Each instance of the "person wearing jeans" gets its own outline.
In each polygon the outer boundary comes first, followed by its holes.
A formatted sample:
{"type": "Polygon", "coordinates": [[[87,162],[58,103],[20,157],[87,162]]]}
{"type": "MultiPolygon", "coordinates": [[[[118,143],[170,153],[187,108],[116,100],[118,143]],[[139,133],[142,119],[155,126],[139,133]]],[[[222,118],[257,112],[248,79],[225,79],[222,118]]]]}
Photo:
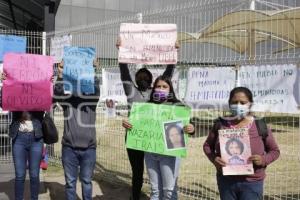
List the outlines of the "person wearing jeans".
{"type": "MultiPolygon", "coordinates": [[[[148,69],[144,68],[139,69],[135,74],[135,79],[136,85],[133,81],[127,63],[119,63],[120,72],[124,90],[126,97],[127,97],[128,109],[130,112],[131,107],[134,102],[145,102],[149,101],[149,96],[151,92],[151,86],[153,77],[151,72],[148,69]]],[[[130,200],[139,200],[141,195],[141,191],[143,183],[144,163],[144,152],[142,151],[127,148],[127,154],[130,162],[132,173],[132,188],[130,200]]],[[[167,66],[163,74],[164,77],[172,78],[174,71],[176,65],[167,65],[167,66]]],[[[115,46],[119,49],[119,46],[121,46],[121,40],[119,37],[115,46]]],[[[175,47],[179,49],[179,45],[176,41],[175,47]]],[[[131,114],[128,112],[128,116],[131,114]]],[[[123,122],[123,125],[127,122],[123,122]]],[[[125,139],[125,141],[127,137],[127,133],[125,139]]]]}
{"type": "Polygon", "coordinates": [[[203,145],[203,150],[207,157],[215,166],[217,174],[217,182],[221,200],[259,200],[263,199],[263,183],[266,176],[265,168],[276,160],[277,160],[280,154],[280,150],[272,133],[271,129],[267,128],[268,135],[263,139],[256,124],[251,108],[254,102],[252,91],[245,87],[236,87],[230,91],[228,102],[231,114],[223,117],[216,120],[203,145]],[[223,175],[222,167],[230,164],[228,161],[221,157],[221,148],[218,130],[225,129],[236,129],[238,128],[244,128],[248,130],[250,143],[249,149],[251,150],[251,156],[247,158],[248,164],[252,162],[254,170],[254,174],[236,175],[223,175]]]}
{"type": "Polygon", "coordinates": [[[180,159],[180,158],[170,156],[166,156],[152,153],[145,153],[145,160],[148,174],[151,180],[151,200],[162,199],[163,196],[165,200],[166,199],[177,199],[176,184],[177,178],[179,173],[180,159]]]}
{"type": "MultiPolygon", "coordinates": [[[[177,200],[177,181],[179,169],[179,158],[165,155],[161,155],[147,152],[145,155],[145,161],[150,182],[151,187],[151,191],[150,200],[177,200]]],[[[154,81],[154,86],[152,90],[150,95],[150,99],[149,103],[159,104],[163,104],[177,106],[184,106],[176,97],[171,81],[169,77],[160,76],[154,81]]],[[[194,127],[191,123],[183,127],[183,132],[189,134],[194,134],[194,127]]],[[[123,127],[127,129],[132,129],[132,124],[127,121],[123,121],[123,127]]]]}
{"type": "Polygon", "coordinates": [[[69,95],[65,94],[63,84],[63,77],[62,73],[63,69],[63,63],[60,63],[58,70],[58,78],[55,84],[54,92],[55,98],[54,100],[62,106],[64,117],[64,129],[62,141],[62,162],[64,170],[66,184],[65,185],[65,199],[69,200],[73,200],[77,199],[76,192],[76,187],[78,172],[82,188],[82,200],[92,200],[92,178],[96,160],[96,130],[95,126],[96,120],[96,109],[100,94],[99,83],[99,79],[95,78],[94,89],[95,87],[95,93],[91,95],[86,94],[78,95],[73,94],[69,95]]]}
{"type": "Polygon", "coordinates": [[[66,182],[66,193],[69,199],[76,199],[76,192],[74,192],[74,188],[76,188],[77,177],[78,173],[78,165],[80,168],[80,174],[79,174],[82,186],[82,193],[86,200],[87,199],[92,199],[92,186],[91,181],[95,165],[96,157],[96,149],[92,148],[86,150],[76,149],[66,146],[65,145],[62,149],[62,160],[64,167],[67,184],[66,182]]]}
{"type": "Polygon", "coordinates": [[[15,200],[23,200],[24,194],[24,186],[26,175],[26,169],[29,169],[30,184],[30,188],[31,200],[37,200],[38,198],[40,184],[40,180],[39,176],[40,172],[40,163],[42,158],[43,144],[41,120],[42,120],[43,112],[13,112],[13,119],[10,128],[9,134],[12,139],[12,150],[15,172],[15,200]]]}

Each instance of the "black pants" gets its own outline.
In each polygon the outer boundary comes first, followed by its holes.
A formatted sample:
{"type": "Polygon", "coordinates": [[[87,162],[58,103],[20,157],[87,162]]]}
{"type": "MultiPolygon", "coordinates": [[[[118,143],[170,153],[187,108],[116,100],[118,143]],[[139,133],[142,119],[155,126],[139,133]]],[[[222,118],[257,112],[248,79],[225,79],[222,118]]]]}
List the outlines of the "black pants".
{"type": "Polygon", "coordinates": [[[144,162],[144,152],[142,151],[130,149],[127,149],[127,152],[131,166],[132,172],[132,192],[131,196],[132,200],[138,200],[140,199],[141,189],[143,184],[143,180],[144,162]]]}

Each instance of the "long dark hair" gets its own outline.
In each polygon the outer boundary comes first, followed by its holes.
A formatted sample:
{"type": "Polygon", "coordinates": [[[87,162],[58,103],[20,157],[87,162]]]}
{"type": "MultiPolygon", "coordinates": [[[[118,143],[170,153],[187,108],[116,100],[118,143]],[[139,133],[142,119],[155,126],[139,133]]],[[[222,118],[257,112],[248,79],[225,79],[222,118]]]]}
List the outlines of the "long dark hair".
{"type": "Polygon", "coordinates": [[[162,76],[158,76],[160,77],[157,77],[153,85],[152,92],[151,90],[150,98],[149,102],[154,103],[161,103],[156,101],[155,102],[153,95],[154,97],[153,93],[154,95],[156,84],[157,86],[158,81],[163,81],[167,83],[169,85],[170,89],[168,97],[166,102],[174,103],[178,103],[180,102],[177,98],[175,94],[174,89],[172,85],[172,83],[170,79],[170,78],[162,76]]]}

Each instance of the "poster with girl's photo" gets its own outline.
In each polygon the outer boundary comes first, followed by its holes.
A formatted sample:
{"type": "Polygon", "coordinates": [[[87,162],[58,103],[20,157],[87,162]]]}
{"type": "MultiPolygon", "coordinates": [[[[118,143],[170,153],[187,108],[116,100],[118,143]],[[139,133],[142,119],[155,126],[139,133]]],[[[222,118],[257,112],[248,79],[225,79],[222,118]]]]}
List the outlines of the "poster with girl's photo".
{"type": "Polygon", "coordinates": [[[106,117],[108,118],[112,118],[116,117],[116,101],[115,101],[111,99],[106,99],[105,103],[106,111],[106,117]]]}
{"type": "Polygon", "coordinates": [[[168,150],[174,150],[184,148],[186,148],[185,139],[184,135],[183,126],[184,126],[182,121],[173,121],[169,122],[165,122],[164,125],[164,134],[165,144],[168,150]]]}
{"type": "Polygon", "coordinates": [[[250,144],[248,129],[246,128],[241,128],[237,129],[227,129],[219,130],[219,138],[220,142],[221,154],[222,159],[226,162],[226,166],[222,168],[223,172],[223,175],[242,175],[253,174],[254,172],[253,166],[252,162],[249,162],[248,159],[251,155],[251,151],[250,144]]]}

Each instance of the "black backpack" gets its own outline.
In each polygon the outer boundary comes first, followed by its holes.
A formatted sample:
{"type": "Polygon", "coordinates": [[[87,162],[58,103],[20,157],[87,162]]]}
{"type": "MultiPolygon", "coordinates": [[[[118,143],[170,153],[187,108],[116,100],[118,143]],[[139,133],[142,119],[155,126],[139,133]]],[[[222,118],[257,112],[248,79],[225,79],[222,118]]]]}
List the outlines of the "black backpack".
{"type": "MultiPolygon", "coordinates": [[[[259,136],[262,138],[265,149],[266,149],[266,139],[268,136],[268,129],[267,124],[265,120],[265,118],[260,118],[254,117],[255,122],[259,136]]],[[[225,120],[220,117],[215,120],[215,126],[216,130],[215,130],[218,135],[218,130],[220,129],[221,125],[226,123],[226,120],[225,120]]]]}

